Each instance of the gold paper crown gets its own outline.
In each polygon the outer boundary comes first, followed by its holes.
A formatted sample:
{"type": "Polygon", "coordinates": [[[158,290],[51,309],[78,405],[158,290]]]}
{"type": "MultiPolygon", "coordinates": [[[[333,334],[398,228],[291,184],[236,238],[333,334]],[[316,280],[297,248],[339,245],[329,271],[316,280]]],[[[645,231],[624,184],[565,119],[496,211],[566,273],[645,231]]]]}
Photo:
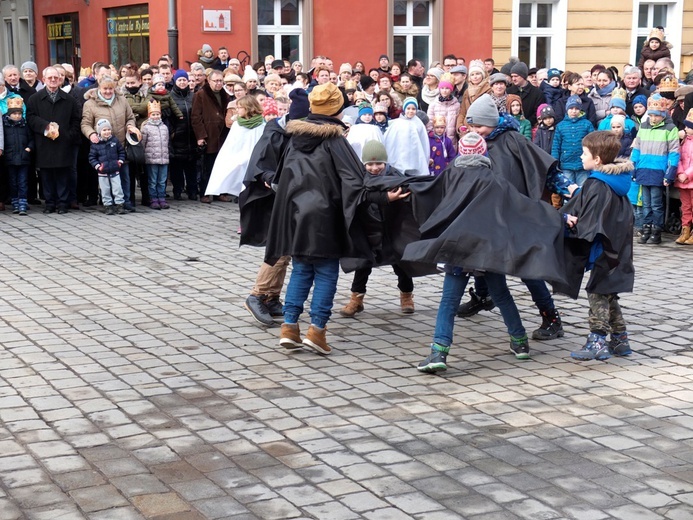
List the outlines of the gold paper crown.
{"type": "Polygon", "coordinates": [[[627,93],[625,89],[619,88],[615,88],[612,92],[612,99],[616,98],[620,98],[621,99],[625,102],[626,101],[627,93]]]}
{"type": "Polygon", "coordinates": [[[667,110],[667,106],[666,99],[659,96],[658,95],[656,100],[654,95],[648,98],[647,105],[647,110],[660,111],[664,112],[667,110]]]}
{"type": "Polygon", "coordinates": [[[672,48],[672,44],[665,40],[665,36],[663,31],[657,27],[654,27],[650,32],[649,36],[645,42],[645,46],[648,46],[651,39],[655,38],[659,40],[662,46],[666,46],[668,48],[672,48]]]}
{"type": "Polygon", "coordinates": [[[439,82],[445,81],[449,83],[454,85],[454,79],[451,73],[447,72],[442,74],[439,81],[441,81],[439,82]]]}
{"type": "Polygon", "coordinates": [[[148,114],[151,114],[155,112],[160,113],[161,113],[161,105],[158,101],[154,100],[152,100],[148,102],[148,114]]]}
{"type": "Polygon", "coordinates": [[[7,109],[15,109],[17,108],[22,109],[24,104],[22,98],[20,97],[12,97],[7,100],[7,109]]]}
{"type": "Polygon", "coordinates": [[[356,85],[356,81],[352,80],[349,80],[345,82],[344,85],[345,90],[356,90],[357,86],[356,85]]]}
{"type": "Polygon", "coordinates": [[[666,76],[660,81],[658,89],[661,92],[674,92],[678,89],[679,85],[677,79],[673,76],[666,76]]]}

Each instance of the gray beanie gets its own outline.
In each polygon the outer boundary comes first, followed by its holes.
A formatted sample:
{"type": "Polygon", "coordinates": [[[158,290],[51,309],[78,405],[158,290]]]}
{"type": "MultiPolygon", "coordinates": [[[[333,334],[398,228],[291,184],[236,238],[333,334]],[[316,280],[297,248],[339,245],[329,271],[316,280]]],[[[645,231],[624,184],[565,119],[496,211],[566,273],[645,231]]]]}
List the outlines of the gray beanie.
{"type": "Polygon", "coordinates": [[[96,127],[97,134],[100,136],[101,135],[101,131],[106,128],[112,129],[111,122],[104,118],[98,120],[96,127]]]}
{"type": "Polygon", "coordinates": [[[509,79],[507,75],[503,73],[499,72],[498,73],[492,74],[489,78],[489,84],[491,85],[502,82],[507,84],[509,83],[509,79]]]}
{"type": "Polygon", "coordinates": [[[529,71],[528,67],[525,63],[521,62],[518,62],[512,66],[511,73],[511,74],[515,74],[520,76],[524,79],[527,79],[529,71]]]}
{"type": "Polygon", "coordinates": [[[437,67],[435,67],[430,69],[426,72],[427,75],[431,75],[435,76],[439,81],[444,71],[437,67]]]}
{"type": "Polygon", "coordinates": [[[428,116],[427,113],[421,110],[417,110],[416,116],[418,117],[425,126],[428,125],[429,121],[430,121],[428,116]]]}
{"type": "Polygon", "coordinates": [[[388,159],[387,151],[382,143],[376,140],[370,140],[365,143],[362,152],[362,161],[364,164],[373,163],[387,163],[388,159]]]}
{"type": "Polygon", "coordinates": [[[203,53],[211,51],[212,52],[213,52],[213,48],[208,44],[203,44],[202,47],[202,51],[203,53]]]}
{"type": "Polygon", "coordinates": [[[489,94],[484,94],[472,103],[466,114],[466,123],[476,126],[480,126],[497,127],[499,123],[499,115],[498,108],[489,94]]]}
{"type": "Polygon", "coordinates": [[[33,70],[38,76],[38,68],[36,63],[32,61],[27,61],[21,64],[20,72],[22,72],[26,69],[30,69],[33,70]]]}

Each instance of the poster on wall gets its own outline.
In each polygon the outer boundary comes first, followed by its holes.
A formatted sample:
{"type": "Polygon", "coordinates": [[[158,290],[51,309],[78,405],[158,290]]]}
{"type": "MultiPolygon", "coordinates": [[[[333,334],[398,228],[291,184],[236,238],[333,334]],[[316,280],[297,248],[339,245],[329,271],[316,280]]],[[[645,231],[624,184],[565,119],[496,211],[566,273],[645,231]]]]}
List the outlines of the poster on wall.
{"type": "Polygon", "coordinates": [[[231,9],[223,10],[216,10],[202,9],[203,17],[203,32],[231,32],[231,9]]]}

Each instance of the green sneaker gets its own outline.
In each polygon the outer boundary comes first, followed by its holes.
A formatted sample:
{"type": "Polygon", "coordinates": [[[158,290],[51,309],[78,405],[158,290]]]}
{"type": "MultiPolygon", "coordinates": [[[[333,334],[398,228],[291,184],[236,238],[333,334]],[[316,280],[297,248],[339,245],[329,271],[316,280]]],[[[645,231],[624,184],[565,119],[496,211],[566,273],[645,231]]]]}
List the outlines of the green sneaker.
{"type": "Polygon", "coordinates": [[[436,343],[431,344],[431,353],[416,367],[420,372],[429,373],[435,373],[441,371],[445,371],[447,368],[446,361],[447,355],[449,352],[449,347],[443,346],[436,343]]]}
{"type": "Polygon", "coordinates": [[[523,360],[530,359],[530,351],[528,339],[526,335],[524,337],[518,338],[511,336],[510,339],[510,349],[514,354],[517,359],[523,360]]]}

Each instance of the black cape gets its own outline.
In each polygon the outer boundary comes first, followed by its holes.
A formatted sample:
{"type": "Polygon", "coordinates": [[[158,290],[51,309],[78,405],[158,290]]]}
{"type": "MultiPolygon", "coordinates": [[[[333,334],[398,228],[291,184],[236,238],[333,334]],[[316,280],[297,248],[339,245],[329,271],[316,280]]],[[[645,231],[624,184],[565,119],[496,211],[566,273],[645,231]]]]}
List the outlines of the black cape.
{"type": "MultiPolygon", "coordinates": [[[[633,247],[633,210],[627,195],[619,196],[604,181],[588,178],[584,185],[560,211],[579,217],[571,237],[565,240],[566,271],[568,280],[567,284],[553,284],[554,290],[574,298],[578,297],[585,270],[595,241],[600,240],[604,251],[595,261],[586,288],[587,293],[606,294],[632,292],[634,284],[633,247]]],[[[604,166],[622,172],[632,171],[632,163],[627,161],[604,166]]]]}
{"type": "Polygon", "coordinates": [[[358,216],[359,206],[365,202],[365,193],[363,189],[364,167],[343,134],[345,128],[339,120],[329,117],[310,114],[305,121],[291,121],[287,124],[286,131],[290,138],[274,179],[277,189],[268,229],[265,254],[265,261],[272,266],[280,256],[288,255],[304,259],[353,258],[363,258],[373,262],[373,255],[364,229],[358,216]]]}
{"type": "MultiPolygon", "coordinates": [[[[410,203],[399,202],[399,213],[390,223],[390,232],[401,253],[400,265],[414,277],[434,272],[437,263],[446,263],[470,270],[489,271],[526,278],[551,280],[565,283],[563,252],[563,221],[561,215],[548,204],[522,195],[500,175],[494,175],[487,166],[457,160],[438,177],[408,179],[407,184],[412,194],[410,203]],[[415,231],[411,224],[412,218],[421,224],[415,231]]],[[[387,182],[387,178],[373,180],[370,184],[387,182]]]]}
{"type": "Polygon", "coordinates": [[[275,192],[264,184],[272,182],[281,158],[289,141],[289,136],[276,118],[267,123],[262,135],[254,148],[250,158],[243,183],[245,188],[239,195],[241,234],[240,245],[265,246],[266,239],[275,198],[275,192]]]}

